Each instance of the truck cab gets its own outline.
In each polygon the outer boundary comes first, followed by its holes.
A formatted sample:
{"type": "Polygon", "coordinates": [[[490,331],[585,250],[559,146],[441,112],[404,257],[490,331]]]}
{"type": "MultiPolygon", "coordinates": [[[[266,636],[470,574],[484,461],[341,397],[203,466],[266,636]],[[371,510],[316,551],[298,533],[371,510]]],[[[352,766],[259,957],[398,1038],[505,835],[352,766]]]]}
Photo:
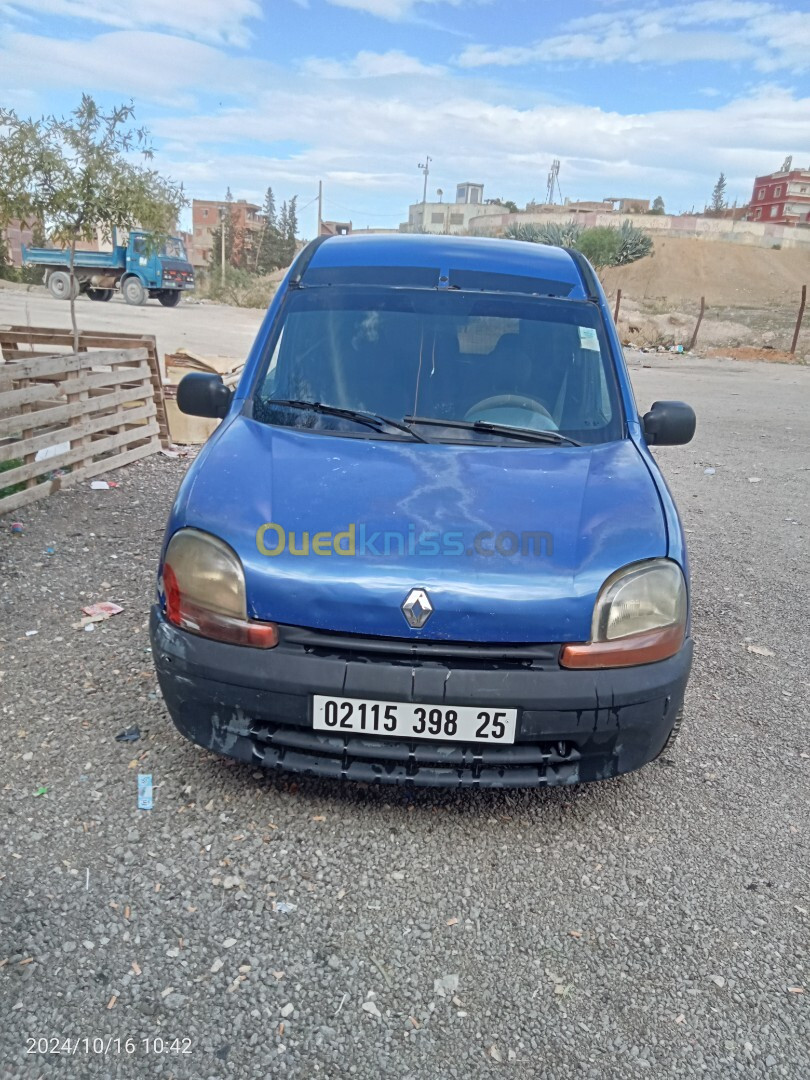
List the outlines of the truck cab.
{"type": "Polygon", "coordinates": [[[125,271],[121,278],[121,292],[127,302],[135,305],[144,303],[147,297],[156,298],[165,306],[175,306],[179,301],[183,291],[194,287],[194,271],[188,260],[183,242],[179,237],[169,237],[157,251],[150,243],[150,235],[142,231],[131,231],[127,248],[122,249],[124,255],[125,271]]]}

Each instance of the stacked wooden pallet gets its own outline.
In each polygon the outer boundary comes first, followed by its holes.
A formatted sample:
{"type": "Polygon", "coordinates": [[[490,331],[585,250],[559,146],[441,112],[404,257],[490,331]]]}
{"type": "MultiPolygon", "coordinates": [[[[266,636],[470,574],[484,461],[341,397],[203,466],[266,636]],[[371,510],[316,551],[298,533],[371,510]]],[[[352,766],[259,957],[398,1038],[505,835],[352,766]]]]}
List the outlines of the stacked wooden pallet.
{"type": "MultiPolygon", "coordinates": [[[[92,352],[103,350],[145,349],[149,373],[149,389],[154,403],[161,444],[167,448],[169,444],[169,436],[158,355],[154,336],[100,331],[82,331],[79,336],[78,352],[92,352]]],[[[43,327],[6,326],[0,328],[0,357],[5,361],[51,356],[58,353],[74,351],[73,335],[70,331],[43,327]]]]}
{"type": "Polygon", "coordinates": [[[0,514],[10,511],[98,474],[137,460],[160,450],[161,427],[154,395],[153,370],[147,347],[98,350],[43,356],[18,347],[8,351],[22,355],[8,357],[4,348],[4,362],[0,364],[0,463],[7,466],[0,474],[0,514]]]}

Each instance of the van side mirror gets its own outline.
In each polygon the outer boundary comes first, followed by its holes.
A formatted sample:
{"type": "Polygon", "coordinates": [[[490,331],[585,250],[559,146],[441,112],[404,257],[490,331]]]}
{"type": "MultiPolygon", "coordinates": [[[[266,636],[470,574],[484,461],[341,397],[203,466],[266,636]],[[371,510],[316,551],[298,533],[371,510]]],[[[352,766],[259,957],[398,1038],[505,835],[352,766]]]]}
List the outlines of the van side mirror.
{"type": "Polygon", "coordinates": [[[681,445],[690,442],[694,435],[696,427],[696,416],[694,411],[688,404],[677,401],[658,401],[653,403],[649,412],[645,414],[642,420],[642,427],[647,443],[651,445],[681,445]]]}
{"type": "Polygon", "coordinates": [[[222,418],[228,413],[233,391],[226,386],[220,375],[214,373],[192,372],[182,378],[177,389],[177,404],[181,412],[190,415],[211,418],[222,418]]]}

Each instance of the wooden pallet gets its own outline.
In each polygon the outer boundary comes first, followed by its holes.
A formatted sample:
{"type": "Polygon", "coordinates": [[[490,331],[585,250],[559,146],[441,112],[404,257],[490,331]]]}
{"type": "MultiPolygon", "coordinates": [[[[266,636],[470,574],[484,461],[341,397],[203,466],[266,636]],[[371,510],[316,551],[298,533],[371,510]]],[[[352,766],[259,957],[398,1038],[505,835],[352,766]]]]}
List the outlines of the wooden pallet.
{"type": "MultiPolygon", "coordinates": [[[[79,352],[102,350],[145,349],[149,366],[152,395],[154,401],[161,445],[167,449],[170,442],[158,355],[155,336],[101,331],[82,331],[79,335],[79,352]]],[[[11,325],[0,327],[0,358],[5,361],[53,355],[62,351],[73,352],[73,336],[71,331],[49,328],[11,325]]]]}
{"type": "Polygon", "coordinates": [[[6,360],[0,366],[0,463],[12,461],[19,463],[0,473],[0,514],[14,510],[64,488],[157,452],[160,448],[160,431],[153,391],[152,371],[147,348],[93,349],[92,351],[6,360]],[[21,490],[3,493],[21,485],[21,490]]]}

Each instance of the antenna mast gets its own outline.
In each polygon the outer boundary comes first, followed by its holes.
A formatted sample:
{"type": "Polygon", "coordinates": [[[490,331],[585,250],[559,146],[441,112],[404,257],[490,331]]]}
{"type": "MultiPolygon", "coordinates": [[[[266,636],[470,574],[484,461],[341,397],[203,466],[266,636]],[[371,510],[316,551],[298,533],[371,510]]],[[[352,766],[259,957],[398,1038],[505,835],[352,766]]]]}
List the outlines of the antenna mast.
{"type": "Polygon", "coordinates": [[[558,179],[560,168],[560,163],[559,159],[554,159],[547,177],[547,183],[546,204],[554,204],[554,200],[555,186],[559,192],[559,184],[558,179]]]}

